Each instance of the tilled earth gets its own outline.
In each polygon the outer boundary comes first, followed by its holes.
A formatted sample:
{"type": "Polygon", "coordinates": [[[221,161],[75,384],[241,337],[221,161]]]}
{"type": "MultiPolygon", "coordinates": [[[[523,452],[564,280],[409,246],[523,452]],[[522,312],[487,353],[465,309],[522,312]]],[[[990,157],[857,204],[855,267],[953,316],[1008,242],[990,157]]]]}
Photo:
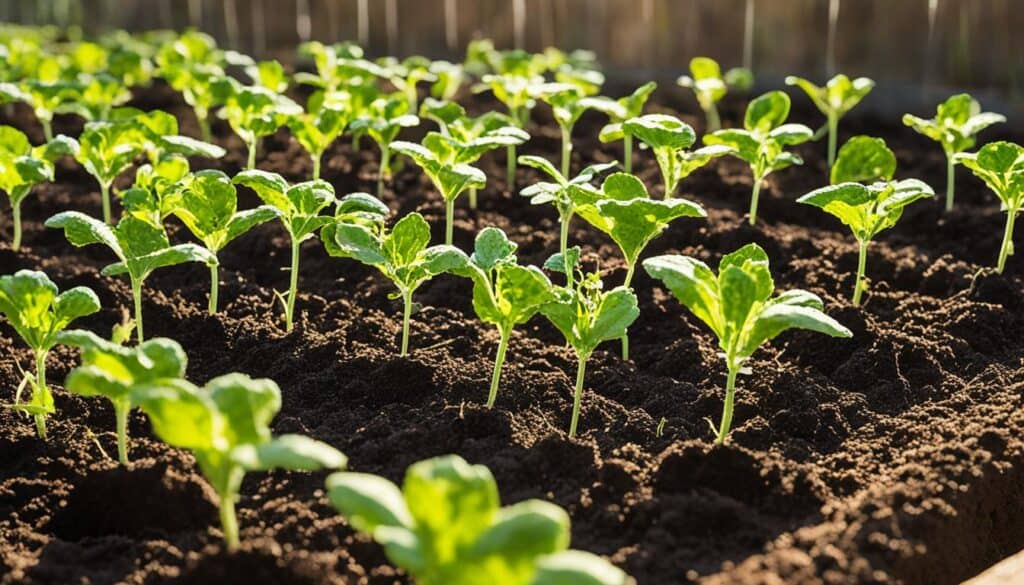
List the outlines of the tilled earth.
{"type": "MultiPolygon", "coordinates": [[[[786,333],[756,354],[740,387],[730,444],[714,448],[706,418],[719,419],[726,373],[712,334],[641,270],[634,279],[643,314],[631,329],[632,361],[622,362],[613,343],[595,354],[588,370],[579,440],[567,440],[575,362],[555,330],[539,317],[514,333],[496,408],[484,407],[498,335],[472,315],[469,282],[441,276],[418,291],[410,357],[397,357],[401,312],[384,277],[352,261],[329,258],[315,239],[303,246],[297,327],[285,334],[273,292],[287,287],[288,240],[278,224],[263,224],[222,252],[221,314],[207,316],[208,271],[200,265],[159,270],[146,283],[145,308],[147,335],[173,337],[189,352],[188,377],[198,384],[233,370],[278,381],[285,401],[274,431],[305,433],[338,447],[350,457],[350,468],[400,480],[409,463],[452,452],[493,470],[505,504],[539,496],[567,508],[573,520],[573,546],[604,555],[646,585],[818,583],[843,584],[892,583],[935,585],[958,582],[1024,546],[1024,257],[1012,257],[1004,275],[992,273],[1005,217],[982,184],[961,169],[956,211],[944,215],[940,199],[913,204],[898,227],[882,234],[871,248],[868,269],[872,287],[862,308],[851,307],[856,243],[836,220],[793,200],[824,182],[823,144],[799,148],[807,164],[769,177],[756,228],[745,221],[751,182],[743,162],[720,159],[683,182],[682,193],[708,208],[708,221],[680,219],[646,253],[684,253],[715,264],[722,255],[754,240],[769,252],[778,289],[806,288],[824,297],[828,312],[855,332],[848,341],[799,332],[786,333]]],[[[325,499],[322,474],[249,474],[239,509],[244,548],[234,555],[222,550],[213,495],[189,456],[154,440],[141,413],[131,418],[133,464],[121,469],[104,454],[113,452],[113,412],[103,400],[69,396],[59,386],[49,442],[38,441],[31,422],[0,409],[0,584],[241,583],[248,585],[306,583],[407,583],[374,543],[353,533],[325,499]]],[[[112,258],[102,247],[75,249],[41,222],[59,210],[76,209],[99,216],[99,193],[90,176],[65,160],[54,184],[40,186],[24,206],[26,244],[20,254],[10,251],[10,214],[0,216],[0,274],[27,267],[44,270],[63,288],[83,284],[97,291],[105,309],[76,325],[105,334],[131,303],[127,281],[98,274],[112,258]]],[[[507,190],[502,152],[481,162],[491,181],[474,213],[460,203],[455,224],[455,243],[466,250],[481,227],[498,225],[519,244],[520,261],[539,264],[558,247],[556,214],[507,190]]],[[[944,192],[944,160],[937,146],[887,119],[844,120],[842,139],[861,132],[886,137],[900,159],[900,177],[920,177],[944,192]]],[[[325,156],[324,175],[340,193],[374,189],[377,155],[368,140],[357,153],[345,138],[325,156]]],[[[443,234],[443,205],[417,167],[407,162],[384,199],[398,215],[418,209],[432,223],[436,241],[443,234]]],[[[312,164],[284,130],[263,142],[259,166],[297,180],[308,178],[312,164]]],[[[577,219],[571,237],[613,285],[624,277],[623,263],[612,242],[577,219]]],[[[0,325],[0,399],[8,403],[31,355],[5,322],[0,325]]],[[[620,155],[594,141],[602,119],[587,115],[578,127],[574,168],[620,155]]],[[[160,86],[138,92],[133,106],[168,109],[181,117],[183,133],[196,133],[190,111],[172,91],[160,86]]],[[[559,135],[547,112],[537,109],[532,141],[520,151],[557,157],[559,135]]],[[[242,143],[220,124],[217,140],[230,151],[222,161],[193,161],[234,173],[245,163],[242,143]]],[[[77,362],[76,352],[61,347],[48,359],[49,377],[58,383],[77,362]]],[[[656,193],[661,179],[649,153],[640,151],[635,168],[656,193]]],[[[42,138],[29,112],[18,107],[1,120],[42,138]]],[[[81,122],[59,118],[56,130],[76,134],[81,122]]],[[[740,120],[743,102],[726,107],[726,123],[740,120]]],[[[531,169],[519,170],[520,187],[539,178],[531,169]]],[[[474,111],[495,105],[481,98],[466,98],[474,111]]],[[[796,118],[818,126],[819,117],[803,109],[796,118]]],[[[702,121],[689,110],[679,114],[701,131],[702,121]]],[[[995,129],[984,138],[1022,140],[995,129]]],[[[170,226],[173,240],[189,237],[179,225],[170,226]]]]}

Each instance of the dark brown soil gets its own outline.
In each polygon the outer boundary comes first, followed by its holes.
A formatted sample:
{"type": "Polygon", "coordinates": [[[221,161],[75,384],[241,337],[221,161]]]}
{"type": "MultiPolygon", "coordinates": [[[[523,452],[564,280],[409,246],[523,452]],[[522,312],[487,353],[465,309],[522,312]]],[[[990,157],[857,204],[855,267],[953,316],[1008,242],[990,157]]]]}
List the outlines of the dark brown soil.
{"type": "MultiPolygon", "coordinates": [[[[646,585],[819,583],[939,585],[959,582],[1024,545],[1024,257],[1013,257],[1004,276],[991,273],[1005,219],[991,195],[966,172],[959,172],[958,208],[947,216],[939,200],[912,205],[902,223],[872,244],[868,271],[873,285],[863,308],[849,305],[856,259],[855,243],[836,221],[793,200],[825,181],[821,143],[800,149],[808,164],[770,177],[757,227],[745,223],[751,179],[742,163],[723,159],[684,181],[683,192],[709,209],[708,221],[681,220],[649,247],[648,255],[679,251],[716,263],[721,255],[753,240],[768,250],[779,289],[805,287],[825,297],[829,312],[856,333],[850,341],[789,332],[757,353],[741,383],[731,444],[714,448],[705,418],[719,418],[725,372],[710,332],[642,272],[635,281],[643,312],[631,330],[633,361],[622,362],[611,343],[589,365],[579,440],[566,440],[575,363],[555,331],[539,318],[515,332],[496,409],[483,408],[498,336],[473,317],[467,282],[441,276],[418,292],[410,357],[398,358],[399,311],[386,281],[358,263],[329,258],[315,240],[303,246],[297,327],[284,334],[272,290],[286,288],[287,240],[279,225],[263,225],[223,251],[222,314],[206,316],[207,272],[197,265],[161,270],[148,279],[145,308],[147,335],[177,338],[189,353],[188,376],[198,384],[231,370],[272,378],[283,387],[284,405],[274,430],[307,433],[346,452],[353,468],[399,480],[410,462],[451,452],[492,468],[506,504],[535,496],[557,502],[573,516],[573,546],[605,555],[646,585]]],[[[247,477],[239,510],[245,549],[233,555],[223,552],[212,495],[188,456],[154,441],[141,414],[132,416],[133,465],[123,470],[111,463],[113,414],[105,402],[69,396],[58,387],[50,441],[37,441],[32,424],[5,408],[0,419],[0,583],[267,584],[406,583],[374,543],[354,534],[323,497],[323,474],[267,473],[247,477]]],[[[106,333],[131,303],[127,282],[98,275],[111,256],[100,247],[75,249],[41,222],[64,208],[99,214],[98,191],[86,173],[68,161],[59,167],[57,184],[43,186],[25,203],[26,245],[21,254],[9,251],[10,216],[0,215],[0,274],[27,267],[45,270],[63,287],[86,284],[97,291],[105,309],[79,326],[106,333]]],[[[478,228],[496,224],[518,242],[522,261],[539,264],[558,247],[555,215],[505,190],[501,155],[483,161],[491,180],[477,213],[459,205],[455,242],[466,250],[478,228]]],[[[844,120],[842,136],[865,132],[886,137],[900,158],[900,176],[919,177],[944,190],[944,161],[937,147],[896,124],[894,120],[844,120]]],[[[325,159],[324,173],[340,194],[374,188],[377,155],[367,142],[358,154],[342,140],[325,159]]],[[[406,164],[385,200],[398,213],[420,210],[441,234],[444,208],[416,167],[406,164]]],[[[308,177],[310,162],[285,131],[263,142],[259,165],[297,180],[308,177]]],[[[0,387],[7,402],[30,355],[6,323],[0,325],[0,387]]],[[[624,274],[617,250],[608,240],[578,221],[571,236],[615,283],[624,274]]],[[[594,141],[601,118],[587,115],[578,127],[576,165],[618,156],[594,141]]],[[[181,116],[183,132],[194,133],[195,123],[182,101],[164,87],[140,93],[135,105],[168,109],[181,116]]],[[[540,109],[527,151],[556,158],[558,134],[540,109]]],[[[231,153],[213,165],[234,173],[244,160],[241,142],[218,124],[219,140],[231,153]]],[[[78,358],[61,348],[49,358],[50,379],[60,381],[78,358]]],[[[639,152],[637,171],[652,186],[660,183],[650,155],[639,152]]],[[[10,122],[40,137],[29,113],[19,106],[10,122]]],[[[737,100],[724,112],[726,121],[738,120],[743,103],[737,100]]],[[[57,131],[77,132],[75,119],[57,119],[57,131]]],[[[532,171],[520,170],[520,185],[537,179],[532,171]]],[[[805,110],[798,117],[817,126],[819,117],[805,110]]],[[[682,116],[701,129],[690,104],[682,116]]]]}

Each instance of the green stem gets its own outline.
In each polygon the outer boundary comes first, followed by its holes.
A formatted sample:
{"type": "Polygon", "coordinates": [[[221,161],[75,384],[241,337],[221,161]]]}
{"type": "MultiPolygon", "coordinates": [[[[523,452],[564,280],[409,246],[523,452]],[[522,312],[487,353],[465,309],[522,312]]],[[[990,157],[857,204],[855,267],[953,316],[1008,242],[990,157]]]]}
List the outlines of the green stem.
{"type": "Polygon", "coordinates": [[[321,158],[322,154],[312,154],[313,168],[313,180],[317,180],[320,179],[321,171],[321,158]]]}
{"type": "Polygon", "coordinates": [[[219,272],[219,264],[210,265],[211,281],[211,288],[208,311],[210,315],[216,314],[218,309],[219,272]]]}
{"type": "MultiPolygon", "coordinates": [[[[46,384],[46,366],[45,362],[47,353],[43,351],[38,351],[35,356],[36,364],[36,387],[33,391],[42,393],[42,399],[34,401],[44,405],[49,403],[45,396],[49,394],[49,390],[46,384]]],[[[46,413],[39,413],[34,415],[34,420],[39,438],[45,441],[47,438],[46,413]]]]}
{"type": "Polygon", "coordinates": [[[952,153],[947,153],[947,181],[946,204],[946,212],[950,212],[953,210],[955,185],[955,165],[953,155],[952,153]]]}
{"type": "Polygon", "coordinates": [[[726,438],[730,430],[732,421],[734,402],[736,378],[741,365],[735,363],[735,359],[728,359],[728,372],[726,388],[726,394],[722,417],[719,430],[716,439],[716,444],[724,444],[726,438]]]}
{"type": "Polygon", "coordinates": [[[632,136],[627,133],[624,137],[624,157],[623,161],[624,165],[624,169],[627,174],[632,174],[632,136]]]}
{"type": "Polygon", "coordinates": [[[829,172],[830,172],[835,162],[836,156],[838,135],[838,117],[831,113],[828,117],[828,142],[827,161],[829,172]]]}
{"type": "Polygon", "coordinates": [[[294,322],[294,313],[295,301],[297,294],[299,263],[299,255],[301,243],[293,237],[292,242],[290,278],[289,289],[285,312],[286,324],[286,331],[291,332],[294,322]]]}
{"type": "Polygon", "coordinates": [[[581,408],[581,400],[584,382],[586,363],[589,356],[578,356],[578,368],[574,393],[574,398],[572,415],[569,434],[569,438],[575,437],[577,429],[579,416],[581,408]]]}
{"type": "Polygon", "coordinates": [[[571,129],[564,126],[560,126],[561,134],[561,172],[564,177],[569,178],[572,145],[571,138],[571,129]]]}
{"type": "Polygon", "coordinates": [[[410,322],[412,306],[412,295],[411,291],[402,291],[403,303],[403,322],[401,348],[400,356],[404,357],[408,355],[409,337],[410,322]]]}
{"type": "Polygon", "coordinates": [[[110,197],[110,185],[101,182],[100,185],[102,209],[104,222],[109,225],[112,225],[112,219],[110,197]]]}
{"type": "Polygon", "coordinates": [[[251,170],[255,169],[256,163],[256,153],[258,146],[259,138],[254,138],[248,145],[248,152],[247,169],[251,170]]]}
{"type": "MultiPolygon", "coordinates": [[[[621,339],[622,345],[622,360],[629,360],[629,337],[627,329],[621,339]]],[[[627,288],[630,288],[635,269],[635,262],[629,264],[623,286],[627,288]]]]}
{"type": "Polygon", "coordinates": [[[514,191],[515,187],[516,161],[516,145],[509,145],[507,148],[507,171],[506,182],[508,191],[510,192],[514,191]]]}
{"type": "Polygon", "coordinates": [[[507,347],[511,332],[511,326],[506,330],[502,330],[493,372],[492,377],[487,407],[490,408],[494,406],[496,399],[501,375],[501,371],[505,358],[507,347]]]}
{"type": "Polygon", "coordinates": [[[52,120],[40,118],[40,122],[43,130],[45,141],[48,142],[52,141],[53,137],[52,124],[52,120]]]}
{"type": "Polygon", "coordinates": [[[477,187],[470,187],[468,191],[468,195],[469,207],[474,210],[477,208],[477,187]]]}
{"type": "Polygon", "coordinates": [[[1007,210],[1007,220],[997,265],[997,273],[1002,274],[1005,267],[1006,261],[1009,255],[1013,254],[1013,236],[1015,220],[1018,208],[1011,208],[1007,210]]]}
{"type": "Polygon", "coordinates": [[[452,246],[453,238],[454,208],[455,199],[445,199],[445,214],[446,218],[445,231],[445,243],[452,246]]]}
{"type": "Polygon", "coordinates": [[[855,284],[855,288],[852,300],[853,306],[859,306],[865,285],[864,284],[866,265],[868,242],[867,240],[859,242],[858,267],[855,284]]]}
{"type": "Polygon", "coordinates": [[[566,278],[566,287],[571,287],[573,279],[573,273],[567,253],[568,245],[568,239],[569,229],[572,217],[571,212],[562,219],[560,229],[560,246],[559,250],[562,256],[563,262],[563,267],[566,278]]]}
{"type": "Polygon", "coordinates": [[[377,195],[378,199],[382,198],[384,189],[384,178],[390,163],[390,151],[389,146],[385,145],[381,147],[381,161],[378,174],[377,191],[377,195]]]}
{"type": "Polygon", "coordinates": [[[711,133],[721,129],[721,123],[717,107],[714,103],[711,103],[707,109],[705,110],[707,122],[707,133],[711,133]]]}
{"type": "Polygon", "coordinates": [[[19,200],[17,201],[12,201],[13,231],[12,249],[17,252],[20,248],[22,236],[21,211],[20,207],[22,202],[19,200]]]}
{"type": "Polygon", "coordinates": [[[240,547],[239,530],[235,508],[235,498],[233,494],[220,494],[220,518],[225,541],[229,551],[235,551],[240,547]]]}
{"type": "Polygon", "coordinates": [[[206,142],[212,142],[212,132],[207,113],[205,110],[200,110],[196,109],[195,113],[200,131],[202,140],[206,142]]]}
{"type": "Polygon", "coordinates": [[[749,215],[749,221],[750,225],[755,225],[757,212],[759,195],[761,186],[761,178],[755,175],[751,199],[751,203],[749,215]]]}
{"type": "Polygon", "coordinates": [[[126,400],[114,401],[114,406],[116,421],[117,445],[119,462],[123,465],[128,465],[127,429],[128,417],[130,409],[130,403],[126,400]]]}
{"type": "Polygon", "coordinates": [[[131,281],[132,295],[133,299],[136,325],[136,331],[138,343],[141,344],[144,340],[142,312],[142,303],[141,294],[142,282],[133,278],[131,281]]]}

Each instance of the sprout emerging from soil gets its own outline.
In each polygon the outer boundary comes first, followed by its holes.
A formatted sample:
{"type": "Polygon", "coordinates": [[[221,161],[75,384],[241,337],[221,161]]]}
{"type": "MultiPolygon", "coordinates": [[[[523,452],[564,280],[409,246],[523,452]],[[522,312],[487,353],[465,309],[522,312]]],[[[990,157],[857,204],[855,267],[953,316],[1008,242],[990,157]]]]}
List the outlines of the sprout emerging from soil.
{"type": "Polygon", "coordinates": [[[330,500],[355,529],[369,535],[382,546],[391,561],[409,573],[418,585],[445,585],[457,583],[500,583],[504,585],[629,585],[634,582],[623,572],[596,555],[569,549],[570,521],[568,514],[558,506],[542,500],[529,500],[501,508],[497,485],[488,467],[471,465],[457,455],[448,455],[418,462],[409,467],[401,488],[383,477],[363,473],[339,472],[328,477],[326,484],[330,500]]]}
{"type": "Polygon", "coordinates": [[[533,90],[536,96],[551,107],[553,116],[561,131],[561,171],[564,176],[568,176],[570,172],[572,145],[572,132],[580,117],[588,110],[594,108],[599,99],[592,97],[599,89],[605,78],[596,72],[590,72],[592,79],[562,76],[566,81],[543,84],[533,90]]]}
{"type": "Polygon", "coordinates": [[[730,87],[743,91],[748,91],[753,85],[753,75],[750,70],[743,68],[734,68],[727,71],[723,77],[719,63],[707,57],[694,57],[689,64],[691,76],[683,75],[677,79],[677,85],[692,89],[701,108],[705,112],[706,120],[706,132],[715,132],[721,128],[721,123],[716,104],[726,96],[730,87]]]}
{"type": "Polygon", "coordinates": [[[827,153],[827,162],[829,171],[835,163],[839,120],[863,100],[871,91],[875,85],[874,81],[865,77],[856,78],[852,80],[840,73],[828,81],[824,87],[819,87],[806,79],[794,76],[790,76],[785,79],[787,85],[796,86],[803,90],[827,119],[828,148],[827,153]]]}
{"type": "Polygon", "coordinates": [[[377,198],[383,197],[384,183],[385,179],[390,177],[391,169],[390,152],[390,146],[395,140],[403,127],[413,127],[419,125],[419,119],[415,114],[416,110],[410,110],[408,101],[400,94],[396,94],[375,99],[369,105],[351,124],[351,130],[358,132],[364,132],[372,138],[380,149],[381,157],[377,183],[377,198]]]}
{"type": "Polygon", "coordinates": [[[343,92],[326,93],[322,90],[312,94],[308,100],[305,112],[294,116],[287,123],[295,138],[311,156],[313,164],[312,180],[320,180],[322,159],[325,152],[345,130],[353,116],[350,94],[343,92]]]}
{"type": "Polygon", "coordinates": [[[31,349],[34,355],[36,371],[34,378],[26,372],[15,396],[15,400],[11,408],[31,415],[34,419],[38,436],[45,440],[47,436],[46,417],[55,412],[54,400],[46,381],[46,358],[50,350],[61,341],[60,336],[73,320],[96,313],[100,310],[100,301],[94,292],[86,287],[76,287],[60,293],[58,288],[46,274],[39,271],[21,270],[12,275],[0,276],[0,311],[11,326],[31,349]],[[28,403],[21,402],[21,394],[26,386],[31,388],[32,395],[28,403]]]}
{"type": "Polygon", "coordinates": [[[219,115],[228,122],[237,135],[242,139],[248,150],[246,170],[255,170],[257,149],[262,138],[274,132],[279,128],[286,125],[291,118],[302,113],[302,108],[292,100],[263,86],[245,86],[234,82],[233,90],[226,100],[219,115]]]}
{"type": "Polygon", "coordinates": [[[974,147],[977,133],[994,124],[1006,122],[1006,118],[1000,114],[988,112],[981,112],[981,105],[968,94],[957,94],[937,106],[935,118],[924,119],[908,114],[904,114],[903,123],[917,132],[941,144],[947,159],[947,178],[946,211],[951,211],[954,203],[955,183],[955,166],[960,159],[957,155],[974,147]]]}
{"type": "Polygon", "coordinates": [[[20,249],[22,235],[21,204],[27,197],[34,186],[42,182],[53,181],[54,175],[54,161],[66,155],[74,155],[78,149],[78,143],[73,139],[60,135],[43,145],[33,148],[24,133],[10,126],[0,126],[0,191],[6,194],[11,204],[13,229],[12,249],[16,251],[20,249]]]}
{"type": "Polygon", "coordinates": [[[608,98],[594,98],[591,104],[592,108],[607,115],[610,122],[601,129],[599,136],[600,142],[607,143],[622,140],[624,152],[623,161],[623,167],[626,173],[632,173],[633,135],[624,129],[624,122],[629,119],[643,116],[643,109],[648,99],[657,87],[656,83],[652,81],[640,86],[629,95],[615,100],[608,98]]]}
{"type": "Polygon", "coordinates": [[[695,151],[686,150],[697,140],[692,127],[677,118],[663,114],[650,114],[626,120],[622,125],[623,130],[627,135],[636,137],[653,151],[663,179],[664,189],[663,198],[668,199],[673,197],[679,183],[693,172],[707,164],[715,158],[735,153],[736,149],[730,146],[717,144],[701,148],[695,151]]]}
{"type": "MultiPolygon", "coordinates": [[[[241,374],[233,373],[213,379],[201,389],[183,379],[151,382],[133,390],[129,398],[149,416],[154,433],[169,445],[191,451],[201,471],[219,496],[220,516],[224,538],[229,550],[236,550],[239,545],[239,529],[235,509],[243,479],[247,472],[280,469],[303,471],[345,468],[348,459],[333,447],[301,435],[284,435],[273,438],[269,424],[281,408],[281,393],[276,383],[268,379],[253,379],[241,374]]],[[[166,340],[168,345],[177,345],[172,340],[166,340]]]]}
{"type": "Polygon", "coordinates": [[[110,197],[110,190],[114,180],[133,163],[134,159],[142,152],[143,145],[137,124],[129,118],[111,122],[94,122],[88,123],[79,138],[79,148],[75,158],[97,181],[100,187],[103,218],[108,225],[113,224],[110,197]]]}
{"type": "Polygon", "coordinates": [[[895,156],[882,139],[859,136],[847,142],[842,148],[831,172],[831,185],[816,190],[801,197],[798,202],[816,206],[836,217],[851,229],[859,245],[858,269],[852,301],[855,306],[860,304],[862,294],[865,288],[865,274],[868,244],[878,233],[895,225],[900,218],[906,206],[916,201],[935,196],[932,188],[917,179],[893,180],[897,164],[895,156]]]}
{"type": "Polygon", "coordinates": [[[1014,253],[1013,238],[1014,226],[1016,217],[1024,207],[1024,148],[1016,144],[1007,142],[994,142],[986,145],[976,153],[965,153],[957,155],[957,161],[969,169],[989,187],[1000,200],[1002,210],[1008,214],[996,270],[1002,274],[1008,257],[1014,253]]]}
{"type": "Polygon", "coordinates": [[[801,124],[786,123],[791,105],[789,96],[780,91],[771,91],[751,101],[746,111],[743,129],[732,129],[720,130],[703,138],[705,144],[729,146],[734,150],[734,155],[749,163],[753,177],[753,185],[749,218],[750,225],[756,224],[759,194],[762,182],[769,173],[794,165],[803,164],[803,159],[796,154],[786,151],[786,147],[797,145],[812,139],[813,133],[810,128],[801,124]]]}
{"type": "MultiPolygon", "coordinates": [[[[543,78],[538,75],[527,75],[506,74],[502,75],[486,75],[483,79],[483,89],[490,89],[496,99],[506,106],[508,113],[516,128],[525,129],[530,117],[530,113],[536,103],[533,94],[533,88],[543,83],[543,78]]],[[[514,190],[517,159],[516,145],[508,145],[507,150],[506,184],[509,191],[514,190]]]]}
{"type": "Polygon", "coordinates": [[[704,263],[694,258],[680,255],[668,255],[649,258],[643,262],[644,268],[652,278],[662,281],[675,297],[714,332],[725,357],[728,372],[725,401],[721,421],[717,429],[712,425],[718,445],[724,443],[731,428],[737,375],[743,370],[743,365],[760,346],[788,329],[797,328],[819,332],[835,337],[852,337],[850,331],[823,312],[824,306],[820,298],[809,292],[797,289],[788,291],[773,298],[774,284],[770,271],[767,254],[756,244],[749,244],[722,258],[717,275],[704,263]]]}

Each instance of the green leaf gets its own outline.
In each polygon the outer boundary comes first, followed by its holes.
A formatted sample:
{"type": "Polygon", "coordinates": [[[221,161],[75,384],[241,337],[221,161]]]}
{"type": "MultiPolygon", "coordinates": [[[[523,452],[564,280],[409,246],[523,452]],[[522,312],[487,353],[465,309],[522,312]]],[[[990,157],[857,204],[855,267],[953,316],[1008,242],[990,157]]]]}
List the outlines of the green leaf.
{"type": "Polygon", "coordinates": [[[485,271],[490,271],[500,263],[514,263],[517,245],[509,240],[504,231],[494,227],[486,227],[477,234],[475,241],[474,251],[471,257],[472,262],[485,271]]]}
{"type": "Polygon", "coordinates": [[[75,332],[75,334],[59,336],[60,343],[79,347],[83,350],[81,365],[70,372],[65,382],[67,391],[84,396],[102,396],[112,400],[125,400],[137,389],[150,384],[157,384],[164,380],[174,380],[184,376],[187,360],[185,353],[179,344],[173,340],[161,338],[149,340],[134,348],[130,348],[108,341],[89,332],[75,332]]]}
{"type": "Polygon", "coordinates": [[[76,211],[67,211],[56,214],[45,221],[46,227],[63,229],[66,237],[71,244],[78,247],[99,243],[106,245],[120,258],[124,259],[124,253],[112,228],[103,222],[76,211]]]}
{"type": "Polygon", "coordinates": [[[204,388],[220,414],[224,417],[226,425],[222,432],[229,445],[235,446],[267,443],[271,438],[269,423],[281,408],[281,395],[277,384],[268,379],[254,379],[242,374],[229,374],[213,379],[204,388]]]}
{"type": "Polygon", "coordinates": [[[301,435],[282,435],[260,445],[246,444],[235,449],[232,453],[233,459],[250,471],[280,469],[300,471],[313,471],[321,469],[343,469],[347,463],[347,458],[341,452],[327,444],[301,435]]]}
{"type": "Polygon", "coordinates": [[[216,412],[216,405],[206,393],[184,380],[180,379],[142,385],[131,392],[131,402],[139,406],[147,415],[152,425],[154,433],[162,440],[172,446],[197,451],[214,449],[218,446],[215,437],[221,423],[216,412]]]}
{"type": "Polygon", "coordinates": [[[887,146],[883,139],[864,136],[856,136],[844,144],[839,153],[831,172],[831,180],[833,184],[849,182],[868,182],[880,180],[890,181],[895,173],[897,161],[895,155],[887,146]]]}
{"type": "Polygon", "coordinates": [[[539,557],[568,549],[570,518],[562,507],[540,500],[528,500],[500,510],[493,524],[476,539],[468,553],[471,558],[482,559],[489,557],[498,557],[508,564],[514,565],[518,564],[525,565],[528,572],[539,557]]]}
{"type": "Polygon", "coordinates": [[[57,287],[43,271],[19,270],[16,274],[0,276],[0,311],[29,347],[37,351],[47,351],[56,343],[55,336],[75,319],[98,312],[100,308],[99,300],[89,288],[75,287],[59,295],[57,287]]]}
{"type": "Polygon", "coordinates": [[[326,485],[331,502],[344,515],[351,526],[359,531],[373,534],[379,527],[398,527],[411,529],[414,521],[401,490],[393,483],[381,477],[368,474],[348,472],[338,472],[327,477],[326,485]]]}
{"type": "Polygon", "coordinates": [[[661,114],[650,114],[626,120],[623,124],[623,129],[653,148],[670,148],[675,150],[687,148],[696,141],[696,134],[688,124],[672,116],[661,114]]]}
{"type": "Polygon", "coordinates": [[[741,350],[741,355],[750,355],[762,344],[789,329],[803,329],[838,337],[847,338],[852,337],[852,332],[821,311],[821,303],[818,299],[816,303],[806,298],[812,294],[804,291],[788,291],[790,295],[797,293],[798,297],[795,303],[781,295],[758,314],[757,318],[747,336],[746,346],[741,350]]]}
{"type": "Polygon", "coordinates": [[[540,560],[538,564],[537,571],[530,585],[629,585],[634,582],[627,574],[596,555],[580,551],[570,550],[551,555],[540,560]]]}
{"type": "Polygon", "coordinates": [[[414,212],[405,216],[397,222],[383,242],[383,251],[390,263],[397,266],[405,266],[415,263],[419,254],[426,249],[430,241],[430,230],[429,225],[421,215],[414,212]]]}
{"type": "Polygon", "coordinates": [[[722,312],[718,280],[713,271],[704,263],[694,258],[677,255],[664,255],[646,259],[642,263],[646,271],[652,278],[662,281],[676,299],[707,325],[721,338],[725,333],[725,324],[722,312]]]}
{"type": "Polygon", "coordinates": [[[785,123],[790,111],[790,98],[783,91],[771,91],[752,100],[748,106],[744,120],[744,128],[749,131],[768,133],[785,123]]]}
{"type": "Polygon", "coordinates": [[[568,179],[561,174],[552,163],[545,158],[533,155],[520,155],[517,160],[518,164],[534,168],[540,170],[555,180],[558,184],[563,186],[568,184],[568,179]]]}

